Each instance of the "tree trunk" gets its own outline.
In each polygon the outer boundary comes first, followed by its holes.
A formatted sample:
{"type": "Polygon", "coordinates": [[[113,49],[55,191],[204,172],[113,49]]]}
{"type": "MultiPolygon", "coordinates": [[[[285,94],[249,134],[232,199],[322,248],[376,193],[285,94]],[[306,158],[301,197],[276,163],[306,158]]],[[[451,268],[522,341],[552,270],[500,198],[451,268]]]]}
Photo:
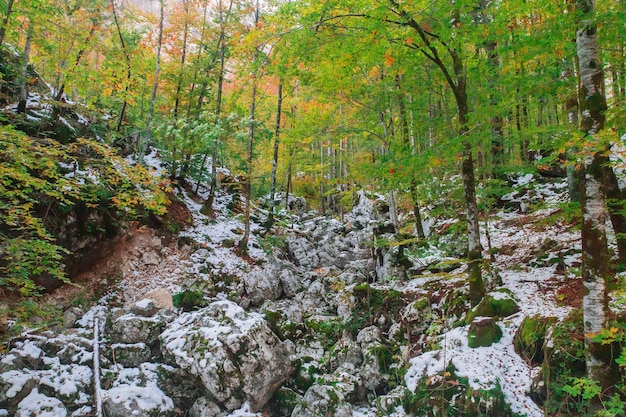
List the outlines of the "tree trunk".
{"type": "Polygon", "coordinates": [[[273,224],[274,220],[276,185],[277,169],[279,153],[280,136],[282,105],[283,96],[282,93],[282,82],[279,81],[278,89],[277,106],[275,133],[275,138],[273,150],[270,197],[269,208],[269,212],[266,227],[266,232],[269,232],[273,224]]]}
{"type": "Polygon", "coordinates": [[[158,42],[156,60],[155,79],[153,85],[149,113],[145,131],[141,137],[138,155],[138,162],[143,165],[145,156],[150,138],[151,132],[151,126],[154,114],[155,103],[159,80],[163,34],[164,12],[164,0],[160,0],[160,15],[158,35],[158,42]]]}
{"type": "Polygon", "coordinates": [[[111,6],[115,24],[122,49],[125,58],[127,69],[127,82],[125,88],[125,94],[123,103],[118,120],[116,131],[119,133],[123,124],[128,103],[126,97],[130,87],[130,82],[132,74],[131,59],[124,40],[118,18],[115,6],[115,0],[111,0],[111,6]]]}
{"type": "Polygon", "coordinates": [[[7,10],[4,19],[3,17],[2,25],[0,28],[0,47],[1,47],[4,41],[4,39],[6,35],[6,31],[12,11],[14,0],[8,0],[7,6],[7,10]]]}
{"type": "Polygon", "coordinates": [[[189,6],[187,0],[183,0],[183,6],[185,10],[185,20],[183,34],[183,40],[182,51],[179,74],[175,96],[175,103],[173,112],[174,116],[174,120],[178,120],[178,115],[180,100],[180,95],[182,88],[184,73],[185,66],[187,45],[189,24],[189,6]]]}
{"type": "MultiPolygon", "coordinates": [[[[252,74],[252,80],[251,101],[249,115],[250,120],[248,128],[247,158],[246,162],[247,168],[247,175],[245,189],[245,228],[244,235],[239,243],[239,247],[243,254],[248,254],[248,245],[250,234],[251,193],[253,172],[253,145],[255,129],[256,96],[257,92],[257,70],[255,67],[252,74]]],[[[259,25],[260,13],[259,0],[256,1],[255,22],[255,27],[259,25]]],[[[259,50],[255,51],[254,61],[258,60],[259,50]]]]}
{"type": "MultiPolygon", "coordinates": [[[[228,11],[225,16],[223,14],[222,1],[220,0],[219,6],[220,10],[220,35],[218,45],[219,51],[220,67],[218,75],[217,90],[216,107],[215,111],[216,115],[216,120],[218,120],[221,112],[222,103],[223,85],[225,73],[225,54],[226,50],[225,41],[225,25],[231,14],[233,4],[233,0],[230,0],[228,11]]],[[[217,156],[218,140],[217,136],[214,136],[212,146],[211,179],[209,194],[205,206],[210,213],[211,213],[217,186],[217,156]]],[[[201,169],[201,171],[204,167],[204,162],[201,169]]],[[[205,154],[204,160],[206,160],[206,156],[205,154]]]]}
{"type": "MultiPolygon", "coordinates": [[[[604,167],[608,161],[605,153],[606,147],[598,142],[597,134],[604,128],[605,112],[607,108],[604,90],[604,79],[600,60],[596,26],[593,18],[594,0],[579,0],[576,7],[582,18],[576,37],[581,91],[581,108],[583,117],[581,127],[587,142],[585,149],[590,149],[590,154],[585,156],[581,169],[582,199],[581,203],[583,219],[582,230],[582,275],[585,292],[583,298],[583,310],[587,376],[598,382],[604,391],[615,383],[610,345],[603,345],[594,341],[593,337],[607,326],[607,283],[610,272],[608,268],[610,259],[607,243],[605,225],[606,219],[604,187],[604,167]]],[[[599,402],[594,405],[599,410],[599,402]]]]}
{"type": "Polygon", "coordinates": [[[28,97],[28,85],[27,72],[29,63],[30,51],[31,47],[33,30],[33,26],[32,21],[29,21],[23,56],[23,61],[22,65],[20,89],[19,99],[18,106],[17,110],[18,114],[22,114],[26,113],[26,108],[28,97]]]}

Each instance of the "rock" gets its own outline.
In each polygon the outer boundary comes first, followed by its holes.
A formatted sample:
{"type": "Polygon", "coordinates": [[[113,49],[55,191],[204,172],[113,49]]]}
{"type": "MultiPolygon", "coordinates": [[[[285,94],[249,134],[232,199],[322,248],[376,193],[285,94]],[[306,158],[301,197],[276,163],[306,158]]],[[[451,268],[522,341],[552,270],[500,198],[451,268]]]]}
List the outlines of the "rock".
{"type": "Polygon", "coordinates": [[[352,417],[352,410],[349,404],[340,390],[333,386],[327,385],[314,385],[307,390],[301,403],[296,406],[291,415],[293,417],[352,417]]]}
{"type": "Polygon", "coordinates": [[[476,317],[470,325],[468,336],[468,344],[470,348],[483,347],[489,346],[499,341],[502,336],[502,331],[492,317],[476,317]]]}
{"type": "Polygon", "coordinates": [[[160,261],[160,257],[156,252],[152,251],[145,251],[142,256],[142,260],[145,265],[150,265],[154,266],[158,265],[160,261]]]}
{"type": "Polygon", "coordinates": [[[52,398],[39,393],[37,389],[33,389],[31,393],[20,402],[14,417],[31,417],[36,416],[63,417],[67,416],[67,410],[61,401],[55,398],[52,398]]]}
{"type": "Polygon", "coordinates": [[[111,349],[107,350],[107,358],[113,363],[121,365],[125,367],[138,367],[141,363],[149,361],[152,355],[151,350],[145,343],[126,344],[122,343],[111,344],[111,349]]]}
{"type": "Polygon", "coordinates": [[[252,304],[256,305],[260,305],[266,300],[274,300],[280,297],[282,291],[281,278],[283,275],[288,276],[284,271],[280,262],[273,257],[271,257],[262,269],[256,269],[245,275],[244,280],[246,290],[252,304]]]}
{"type": "Polygon", "coordinates": [[[523,358],[528,360],[533,364],[537,365],[542,363],[544,359],[544,345],[546,333],[548,329],[556,320],[555,318],[536,315],[530,316],[524,318],[514,337],[514,344],[516,352],[523,358]]]}
{"type": "Polygon", "coordinates": [[[198,311],[183,314],[168,326],[161,335],[163,355],[192,374],[199,376],[213,399],[219,404],[229,410],[234,410],[248,400],[253,411],[260,409],[271,397],[275,390],[284,382],[291,372],[291,367],[285,346],[271,330],[260,314],[247,313],[235,303],[227,301],[218,301],[198,311]]]}
{"type": "Polygon", "coordinates": [[[104,412],[107,417],[125,417],[129,416],[148,417],[165,417],[174,415],[174,405],[171,399],[164,394],[158,387],[143,387],[124,385],[106,390],[106,399],[103,404],[103,408],[104,412]]]}
{"type": "Polygon", "coordinates": [[[67,309],[63,314],[63,327],[67,329],[73,327],[77,320],[79,316],[76,311],[73,310],[75,309],[67,309]]]}
{"type": "Polygon", "coordinates": [[[303,399],[302,395],[287,387],[280,387],[275,393],[266,407],[269,415],[276,416],[291,416],[294,409],[303,399]]]}
{"type": "Polygon", "coordinates": [[[126,314],[116,319],[111,323],[110,332],[110,342],[127,344],[144,343],[149,346],[153,346],[158,342],[158,338],[163,329],[165,324],[162,318],[157,316],[148,318],[136,316],[131,314],[126,314]]]}
{"type": "Polygon", "coordinates": [[[222,411],[222,409],[210,399],[206,397],[199,397],[193,404],[188,413],[189,417],[217,417],[224,416],[226,413],[222,411]]]}
{"type": "Polygon", "coordinates": [[[164,309],[173,310],[174,306],[173,305],[172,294],[167,290],[163,288],[158,288],[145,294],[144,298],[152,300],[157,309],[164,309]]]}
{"type": "Polygon", "coordinates": [[[51,358],[45,357],[44,362],[45,370],[40,372],[38,376],[39,382],[39,389],[41,393],[58,399],[68,403],[74,403],[85,393],[92,392],[93,375],[92,368],[88,366],[73,364],[65,365],[61,363],[59,358],[51,358]]]}
{"type": "Polygon", "coordinates": [[[151,317],[157,313],[158,309],[155,304],[150,298],[145,298],[136,302],[131,308],[131,312],[137,316],[146,317],[151,317]]]}
{"type": "Polygon", "coordinates": [[[17,405],[32,391],[35,385],[34,377],[30,373],[26,373],[18,370],[12,370],[0,374],[0,408],[6,408],[14,410],[17,405]]]}
{"type": "Polygon", "coordinates": [[[503,318],[519,312],[519,307],[516,301],[508,290],[499,290],[489,293],[481,300],[479,304],[467,313],[466,319],[466,323],[470,324],[475,317],[481,316],[486,317],[503,318]]]}
{"type": "Polygon", "coordinates": [[[166,365],[158,365],[157,369],[158,385],[161,390],[169,397],[173,400],[175,406],[180,409],[186,409],[191,404],[206,394],[202,383],[197,376],[192,375],[187,371],[183,369],[166,365]]]}

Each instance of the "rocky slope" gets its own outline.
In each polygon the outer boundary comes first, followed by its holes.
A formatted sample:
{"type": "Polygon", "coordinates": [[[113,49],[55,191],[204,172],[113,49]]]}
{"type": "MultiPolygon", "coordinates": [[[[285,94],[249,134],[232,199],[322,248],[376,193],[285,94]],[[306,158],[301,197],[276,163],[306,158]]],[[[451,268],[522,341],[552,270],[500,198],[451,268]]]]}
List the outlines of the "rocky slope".
{"type": "Polygon", "coordinates": [[[484,247],[491,255],[487,273],[490,295],[470,312],[463,263],[453,256],[460,237],[449,232],[456,219],[432,219],[431,230],[438,245],[420,244],[393,233],[382,198],[358,192],[353,210],[341,221],[303,212],[294,216],[283,213],[272,234],[263,236],[259,224],[266,218],[262,210],[255,211],[248,255],[242,256],[236,248],[245,228],[237,212],[240,196],[223,192],[217,199],[214,218],[200,214],[202,195],[196,199],[181,191],[180,197],[192,213],[193,224],[180,232],[178,241],[167,245],[149,230],[137,231],[132,245],[105,262],[117,267],[117,284],[89,310],[73,307],[65,311],[63,328],[27,331],[13,341],[0,360],[0,415],[31,416],[98,415],[102,410],[106,416],[374,416],[441,415],[441,406],[459,414],[542,416],[546,394],[542,366],[546,328],[564,320],[576,304],[580,280],[575,273],[580,263],[579,233],[559,220],[550,221],[564,197],[562,184],[531,184],[532,177],[523,177],[506,200],[507,209],[495,214],[485,225],[484,247]],[[544,334],[528,343],[518,329],[533,318],[544,324],[544,334]],[[546,209],[527,213],[525,208],[540,202],[546,209]]]}

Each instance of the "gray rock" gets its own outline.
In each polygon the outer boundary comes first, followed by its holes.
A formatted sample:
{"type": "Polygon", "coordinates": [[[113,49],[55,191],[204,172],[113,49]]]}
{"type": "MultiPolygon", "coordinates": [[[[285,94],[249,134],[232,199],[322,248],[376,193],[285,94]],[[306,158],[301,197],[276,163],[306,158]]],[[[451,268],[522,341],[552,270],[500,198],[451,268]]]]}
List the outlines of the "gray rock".
{"type": "Polygon", "coordinates": [[[111,348],[107,350],[107,358],[113,363],[121,365],[125,367],[138,367],[141,363],[149,361],[152,355],[151,350],[145,343],[126,344],[120,343],[111,345],[111,348]]]}
{"type": "Polygon", "coordinates": [[[188,413],[189,417],[218,417],[226,415],[226,413],[222,411],[222,409],[209,398],[205,397],[199,397],[193,404],[188,413]]]}
{"type": "Polygon", "coordinates": [[[160,261],[160,257],[156,252],[152,251],[148,251],[143,253],[142,258],[143,263],[147,265],[151,265],[155,266],[158,265],[160,261]]]}
{"type": "Polygon", "coordinates": [[[340,390],[335,387],[328,385],[314,385],[309,388],[305,394],[302,402],[296,406],[291,415],[293,417],[352,417],[352,411],[350,405],[346,400],[340,390]]]}
{"type": "Polygon", "coordinates": [[[135,386],[123,385],[106,391],[107,397],[103,404],[103,411],[107,417],[125,417],[129,416],[148,417],[169,417],[174,415],[174,405],[171,399],[156,387],[141,387],[135,386]]]}
{"type": "Polygon", "coordinates": [[[33,389],[28,396],[23,399],[18,406],[14,417],[30,417],[42,415],[60,417],[67,417],[67,410],[61,401],[55,398],[52,398],[39,393],[37,389],[33,389]]]}
{"type": "Polygon", "coordinates": [[[161,317],[152,317],[148,318],[127,314],[115,319],[112,323],[110,330],[110,339],[111,343],[120,343],[127,344],[144,343],[151,347],[158,342],[158,337],[164,328],[165,324],[161,317]]]}
{"type": "Polygon", "coordinates": [[[34,377],[29,373],[24,372],[17,370],[12,370],[0,374],[0,408],[6,408],[15,411],[16,406],[32,391],[35,385],[34,377]]]}
{"type": "Polygon", "coordinates": [[[206,394],[202,381],[196,376],[183,369],[164,365],[158,365],[157,374],[159,388],[169,397],[173,400],[175,406],[182,410],[186,409],[191,404],[206,394]]]}
{"type": "Polygon", "coordinates": [[[280,297],[282,290],[281,281],[282,269],[279,262],[274,258],[270,258],[263,268],[254,270],[244,276],[245,287],[250,300],[255,305],[260,305],[266,300],[274,300],[280,297]]]}
{"type": "Polygon", "coordinates": [[[197,311],[183,314],[168,326],[161,336],[163,354],[179,366],[200,378],[213,399],[227,410],[234,410],[248,400],[253,411],[260,409],[290,374],[291,368],[286,348],[269,327],[260,314],[248,313],[234,303],[227,301],[219,301],[197,311]]]}
{"type": "Polygon", "coordinates": [[[158,309],[155,304],[150,298],[145,298],[136,302],[131,308],[132,313],[138,316],[147,317],[151,317],[157,313],[158,309]]]}

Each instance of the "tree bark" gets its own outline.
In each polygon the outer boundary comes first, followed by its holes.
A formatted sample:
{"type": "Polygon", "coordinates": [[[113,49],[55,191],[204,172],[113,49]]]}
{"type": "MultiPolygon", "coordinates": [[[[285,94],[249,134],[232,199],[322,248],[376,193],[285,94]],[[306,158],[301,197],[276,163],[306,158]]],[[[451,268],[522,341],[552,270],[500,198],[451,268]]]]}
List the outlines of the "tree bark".
{"type": "Polygon", "coordinates": [[[159,79],[163,33],[164,15],[164,0],[160,0],[160,16],[158,34],[158,42],[156,60],[155,79],[153,85],[149,113],[145,131],[141,137],[138,153],[138,163],[143,165],[145,156],[150,138],[151,133],[150,131],[153,118],[157,91],[158,87],[159,79]]]}
{"type": "Polygon", "coordinates": [[[125,58],[127,69],[127,82],[125,88],[125,94],[123,103],[118,120],[116,131],[119,133],[123,124],[127,107],[128,107],[128,102],[126,98],[126,94],[128,93],[130,86],[130,82],[132,75],[131,59],[124,40],[118,18],[115,6],[115,0],[111,0],[111,6],[115,24],[122,49],[125,58]]]}
{"type": "MultiPolygon", "coordinates": [[[[218,120],[221,112],[222,103],[223,85],[225,73],[225,55],[226,51],[225,40],[225,26],[230,17],[232,10],[233,0],[230,0],[228,11],[225,16],[223,14],[222,1],[220,0],[219,6],[220,8],[220,35],[218,44],[220,61],[220,66],[218,76],[216,106],[215,110],[216,116],[216,120],[218,120]]],[[[218,139],[216,135],[213,140],[212,147],[211,180],[209,195],[205,204],[205,206],[211,213],[217,187],[217,157],[218,139]]],[[[203,171],[206,155],[205,155],[201,169],[203,171]]],[[[201,95],[199,100],[203,99],[201,95]]]]}
{"type": "Polygon", "coordinates": [[[1,47],[4,41],[4,39],[6,35],[6,31],[12,11],[14,2],[14,0],[8,0],[7,6],[7,10],[5,16],[2,21],[2,25],[0,28],[0,47],[1,47]]]}
{"type": "Polygon", "coordinates": [[[20,92],[18,105],[17,110],[18,114],[22,114],[26,113],[26,108],[28,97],[28,85],[27,72],[29,63],[30,51],[31,47],[33,30],[33,26],[32,21],[29,21],[29,25],[27,31],[27,35],[24,48],[21,78],[20,92]]]}
{"type": "Polygon", "coordinates": [[[581,170],[582,199],[581,203],[583,219],[582,230],[582,275],[585,292],[583,298],[583,310],[586,356],[587,377],[598,382],[604,391],[615,383],[610,345],[603,345],[594,341],[593,337],[607,326],[607,283],[610,273],[608,267],[610,258],[607,243],[605,224],[607,216],[605,208],[604,167],[608,161],[605,146],[598,142],[597,134],[604,128],[605,114],[607,107],[604,89],[604,79],[600,60],[596,26],[593,20],[594,0],[579,0],[576,4],[582,19],[576,34],[581,96],[582,123],[581,128],[587,142],[586,149],[591,149],[590,153],[585,156],[581,170]]]}
{"type": "Polygon", "coordinates": [[[279,153],[281,119],[283,95],[282,94],[282,82],[279,81],[278,89],[277,106],[275,130],[275,137],[273,151],[270,198],[268,219],[266,225],[266,233],[270,230],[274,222],[274,218],[275,202],[277,169],[279,153]]]}

